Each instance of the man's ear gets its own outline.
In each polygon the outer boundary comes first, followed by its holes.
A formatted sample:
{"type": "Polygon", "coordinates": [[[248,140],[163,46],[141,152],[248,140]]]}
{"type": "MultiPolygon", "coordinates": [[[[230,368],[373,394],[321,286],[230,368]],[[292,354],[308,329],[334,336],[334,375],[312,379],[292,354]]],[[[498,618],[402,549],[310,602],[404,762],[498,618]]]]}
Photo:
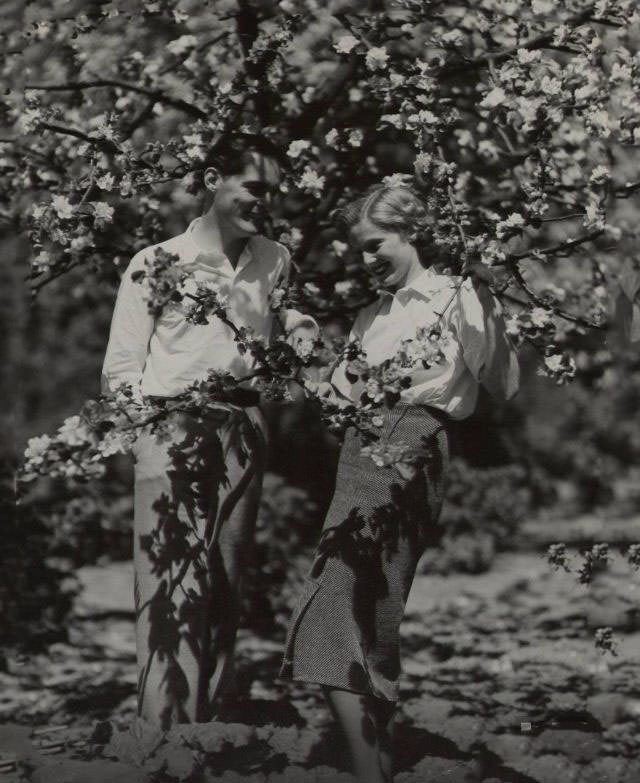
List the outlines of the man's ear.
{"type": "Polygon", "coordinates": [[[214,194],[220,183],[221,179],[221,175],[218,169],[210,165],[205,171],[203,175],[203,182],[206,190],[212,194],[214,194]]]}

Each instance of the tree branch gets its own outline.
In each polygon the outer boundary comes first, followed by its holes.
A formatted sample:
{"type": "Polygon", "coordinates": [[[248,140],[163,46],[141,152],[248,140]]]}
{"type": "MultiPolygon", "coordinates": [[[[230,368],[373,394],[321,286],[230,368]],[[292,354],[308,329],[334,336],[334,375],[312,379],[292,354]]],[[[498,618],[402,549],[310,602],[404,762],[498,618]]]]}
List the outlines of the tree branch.
{"type": "Polygon", "coordinates": [[[169,97],[161,91],[127,83],[116,79],[99,79],[91,81],[77,82],[66,84],[25,84],[25,89],[44,91],[81,91],[87,89],[110,87],[119,88],[144,95],[153,100],[181,110],[200,119],[207,119],[207,113],[198,107],[181,99],[169,97]]]}
{"type": "MultiPolygon", "coordinates": [[[[518,49],[538,49],[543,48],[552,41],[556,27],[527,41],[521,42],[515,46],[495,52],[489,52],[473,59],[446,65],[438,72],[441,78],[457,75],[459,73],[487,66],[490,62],[499,63],[508,59],[516,53],[518,49]]],[[[588,21],[596,6],[592,6],[566,22],[567,26],[576,27],[588,21]]]]}
{"type": "Polygon", "coordinates": [[[597,229],[580,237],[572,238],[546,248],[538,249],[533,248],[523,252],[510,254],[503,264],[510,264],[518,261],[530,256],[543,255],[553,255],[561,253],[563,254],[575,247],[593,240],[604,233],[604,229],[597,229]]]}
{"type": "Polygon", "coordinates": [[[597,323],[581,317],[573,315],[545,301],[532,290],[525,280],[516,260],[509,266],[518,284],[534,304],[550,311],[556,315],[568,321],[590,329],[596,329],[601,330],[607,327],[607,323],[597,323]]]}

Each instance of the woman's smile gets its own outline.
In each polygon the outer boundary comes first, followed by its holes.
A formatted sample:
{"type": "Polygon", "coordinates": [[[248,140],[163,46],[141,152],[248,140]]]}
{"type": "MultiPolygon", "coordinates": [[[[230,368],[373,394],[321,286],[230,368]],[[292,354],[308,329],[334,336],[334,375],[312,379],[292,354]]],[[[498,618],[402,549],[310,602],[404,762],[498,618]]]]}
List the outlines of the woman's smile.
{"type": "Polygon", "coordinates": [[[367,265],[367,268],[372,275],[379,279],[386,277],[391,270],[391,265],[389,261],[384,259],[376,259],[376,260],[367,265]]]}

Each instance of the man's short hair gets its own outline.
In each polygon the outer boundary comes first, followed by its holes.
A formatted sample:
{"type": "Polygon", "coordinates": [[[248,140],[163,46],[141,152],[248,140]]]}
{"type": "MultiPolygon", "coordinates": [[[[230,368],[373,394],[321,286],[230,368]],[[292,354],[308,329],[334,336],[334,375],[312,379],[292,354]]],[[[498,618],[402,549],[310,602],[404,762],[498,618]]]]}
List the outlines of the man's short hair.
{"type": "Polygon", "coordinates": [[[288,159],[281,149],[273,142],[267,138],[255,134],[241,133],[223,135],[208,151],[203,165],[202,172],[211,167],[216,168],[223,177],[231,176],[242,172],[246,165],[251,162],[251,153],[255,152],[265,157],[269,157],[277,162],[281,170],[288,169],[288,159]]]}

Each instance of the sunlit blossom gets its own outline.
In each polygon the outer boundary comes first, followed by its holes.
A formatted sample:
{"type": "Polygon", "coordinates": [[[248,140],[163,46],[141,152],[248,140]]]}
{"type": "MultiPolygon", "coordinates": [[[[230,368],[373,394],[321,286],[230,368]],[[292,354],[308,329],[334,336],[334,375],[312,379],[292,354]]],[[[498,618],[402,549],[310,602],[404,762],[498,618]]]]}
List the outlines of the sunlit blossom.
{"type": "Polygon", "coordinates": [[[342,37],[338,39],[334,45],[334,49],[341,54],[348,54],[358,45],[359,41],[354,36],[349,34],[342,37]]]}
{"type": "Polygon", "coordinates": [[[389,56],[385,46],[380,47],[373,47],[368,50],[365,60],[367,68],[372,71],[385,69],[389,58],[389,56]]]}

